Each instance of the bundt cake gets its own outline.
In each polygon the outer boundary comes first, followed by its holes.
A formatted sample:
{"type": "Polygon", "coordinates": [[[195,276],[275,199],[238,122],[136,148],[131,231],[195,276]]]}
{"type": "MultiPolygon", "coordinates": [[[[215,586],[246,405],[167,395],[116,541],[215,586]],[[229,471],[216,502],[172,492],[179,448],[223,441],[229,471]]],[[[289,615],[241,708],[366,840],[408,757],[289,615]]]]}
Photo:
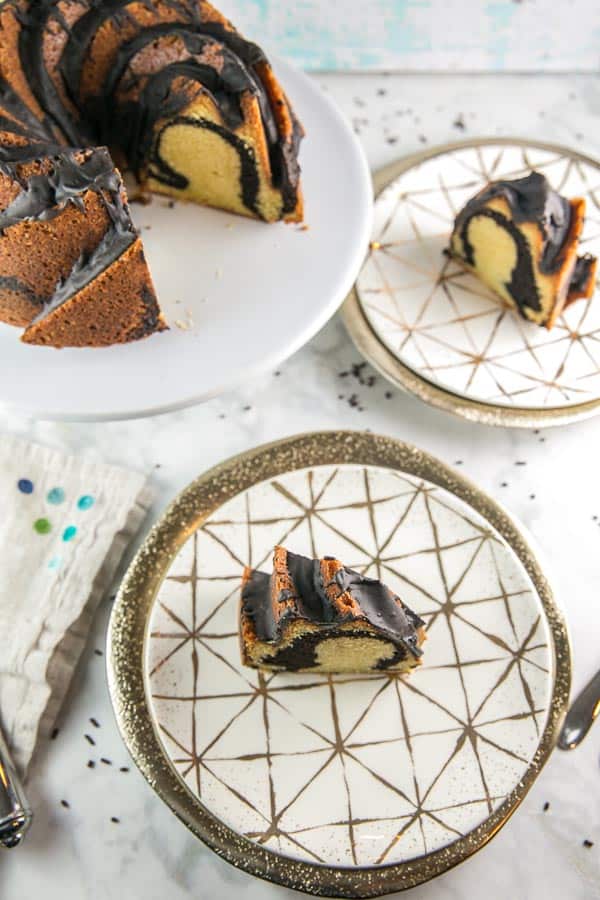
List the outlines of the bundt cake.
{"type": "Polygon", "coordinates": [[[278,670],[325,672],[407,672],[421,663],[421,646],[426,636],[424,622],[381,582],[364,576],[344,566],[332,557],[314,560],[291,552],[282,547],[275,547],[272,574],[246,568],[243,575],[240,608],[240,630],[242,661],[247,666],[278,670]]]}
{"type": "Polygon", "coordinates": [[[138,339],[165,328],[138,234],[133,226],[124,187],[116,164],[132,171],[143,188],[269,221],[300,221],[303,215],[297,156],[303,131],[260,48],[244,39],[206,0],[5,0],[0,7],[0,320],[25,328],[24,342],[60,346],[98,346],[138,339]]]}
{"type": "Polygon", "coordinates": [[[597,262],[590,254],[578,256],[577,251],[585,214],[585,200],[581,198],[568,200],[553,190],[544,175],[535,171],[524,178],[492,182],[469,201],[456,217],[449,250],[450,255],[472,271],[489,287],[528,320],[551,328],[565,307],[579,298],[589,298],[594,292],[597,262]]]}

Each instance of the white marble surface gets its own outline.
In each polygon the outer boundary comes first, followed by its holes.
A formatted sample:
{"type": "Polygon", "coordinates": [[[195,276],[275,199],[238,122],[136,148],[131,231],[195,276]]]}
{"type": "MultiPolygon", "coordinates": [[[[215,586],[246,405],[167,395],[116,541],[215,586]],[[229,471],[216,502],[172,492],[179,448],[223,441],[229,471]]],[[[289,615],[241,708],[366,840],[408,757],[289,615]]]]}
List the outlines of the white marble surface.
{"type": "MultiPolygon", "coordinates": [[[[501,501],[530,528],[553,567],[556,590],[567,611],[573,637],[576,689],[600,664],[598,640],[600,583],[600,493],[598,486],[599,419],[539,434],[474,426],[430,409],[390,388],[379,378],[369,387],[347,371],[361,360],[336,319],[309,345],[273,374],[201,407],[152,419],[95,425],[31,423],[14,416],[0,418],[0,427],[52,444],[153,473],[158,495],[156,513],[194,476],[227,456],[272,439],[314,428],[366,428],[414,442],[460,468],[501,501]]],[[[25,846],[0,858],[0,897],[4,900],[118,900],[181,900],[192,897],[292,900],[295,893],[263,883],[235,870],[199,844],[160,802],[130,762],[114,725],[106,687],[102,651],[110,602],[107,598],[98,616],[75,687],[59,722],[61,732],[40,752],[28,787],[38,817],[25,846]]],[[[354,120],[374,168],[424,145],[477,134],[517,135],[566,142],[600,156],[600,82],[593,76],[412,76],[362,76],[320,76],[322,84],[354,120]]],[[[574,754],[555,754],[519,811],[492,843],[460,868],[409,895],[420,900],[466,900],[483,890],[487,900],[567,898],[573,900],[600,898],[600,728],[574,754]],[[590,849],[581,846],[585,837],[596,844],[590,849]]],[[[373,374],[367,367],[360,373],[364,382],[373,374]]]]}

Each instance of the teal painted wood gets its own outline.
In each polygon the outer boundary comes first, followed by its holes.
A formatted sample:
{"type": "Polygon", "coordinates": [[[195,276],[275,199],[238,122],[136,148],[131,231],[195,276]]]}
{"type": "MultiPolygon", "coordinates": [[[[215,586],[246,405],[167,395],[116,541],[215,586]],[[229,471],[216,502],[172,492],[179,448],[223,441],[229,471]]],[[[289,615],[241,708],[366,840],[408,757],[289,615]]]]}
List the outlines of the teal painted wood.
{"type": "Polygon", "coordinates": [[[220,7],[246,34],[308,69],[442,71],[597,71],[600,67],[600,3],[596,0],[484,0],[221,0],[220,7]]]}

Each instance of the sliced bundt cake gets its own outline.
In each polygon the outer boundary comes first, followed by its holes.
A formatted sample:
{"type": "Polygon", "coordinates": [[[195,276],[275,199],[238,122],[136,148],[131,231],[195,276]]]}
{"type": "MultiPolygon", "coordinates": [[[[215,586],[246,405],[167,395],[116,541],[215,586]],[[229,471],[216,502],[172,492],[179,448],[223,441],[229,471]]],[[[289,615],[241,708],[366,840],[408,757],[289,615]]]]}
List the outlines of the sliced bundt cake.
{"type": "Polygon", "coordinates": [[[585,213],[585,200],[581,198],[568,200],[554,191],[542,173],[534,172],[524,178],[491,183],[470,200],[457,215],[449,249],[451,255],[475,273],[482,281],[528,320],[551,328],[564,308],[577,299],[591,296],[595,287],[596,259],[589,255],[578,256],[578,249],[585,213]]]}
{"type": "Polygon", "coordinates": [[[363,576],[330,557],[314,560],[292,553],[281,547],[275,547],[272,574],[246,568],[243,575],[240,609],[240,633],[243,662],[248,666],[279,670],[326,672],[409,671],[421,663],[421,646],[426,636],[424,622],[380,581],[363,576]]]}
{"type": "Polygon", "coordinates": [[[302,205],[297,157],[302,130],[261,49],[241,37],[230,23],[205,0],[6,0],[0,7],[0,320],[26,327],[25,342],[70,346],[98,345],[131,340],[165,329],[139,238],[130,218],[124,186],[113,161],[132,170],[144,188],[270,221],[302,219],[302,205]]]}

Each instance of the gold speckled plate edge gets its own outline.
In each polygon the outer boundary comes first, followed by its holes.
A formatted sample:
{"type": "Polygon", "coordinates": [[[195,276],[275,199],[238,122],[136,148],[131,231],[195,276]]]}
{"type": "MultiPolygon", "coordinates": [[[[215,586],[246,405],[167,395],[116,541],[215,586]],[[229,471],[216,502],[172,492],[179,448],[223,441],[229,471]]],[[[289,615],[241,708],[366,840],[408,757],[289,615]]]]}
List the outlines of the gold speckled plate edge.
{"type": "MultiPolygon", "coordinates": [[[[564,407],[529,408],[515,407],[508,408],[467,398],[437,385],[404,364],[386,347],[372,328],[362,309],[355,285],[342,305],[341,314],[346,328],[359,352],[394,386],[414,395],[432,406],[454,414],[473,422],[506,427],[538,428],[562,425],[588,418],[600,412],[600,398],[564,407]]],[[[598,160],[560,145],[518,138],[490,137],[453,142],[407,156],[377,171],[372,178],[376,197],[394,180],[414,166],[432,158],[461,149],[496,144],[533,147],[537,149],[558,153],[600,168],[598,160]]]]}
{"type": "Polygon", "coordinates": [[[472,483],[429,454],[395,439],[361,432],[327,431],[295,436],[245,452],[206,472],[179,494],[150,533],[131,564],[118,593],[109,623],[107,665],[109,690],[119,729],[134,761],[157,794],[195,835],[224,859],[251,874],[291,888],[326,897],[367,898],[407,889],[432,879],[472,856],[498,832],[522,801],[553,750],[568,705],[571,677],[571,655],[566,623],[553,597],[551,587],[532,549],[506,511],[472,483]],[[289,859],[257,845],[222,823],[190,793],[168,761],[154,727],[146,696],[144,668],[145,638],[152,604],[169,566],[184,542],[219,506],[255,484],[293,470],[325,464],[352,464],[385,467],[425,479],[451,492],[478,512],[501,534],[527,570],[544,609],[550,631],[553,660],[553,682],[549,716],[534,758],[522,779],[500,807],[475,830],[446,847],[405,863],[374,867],[334,867],[289,859]]]}

